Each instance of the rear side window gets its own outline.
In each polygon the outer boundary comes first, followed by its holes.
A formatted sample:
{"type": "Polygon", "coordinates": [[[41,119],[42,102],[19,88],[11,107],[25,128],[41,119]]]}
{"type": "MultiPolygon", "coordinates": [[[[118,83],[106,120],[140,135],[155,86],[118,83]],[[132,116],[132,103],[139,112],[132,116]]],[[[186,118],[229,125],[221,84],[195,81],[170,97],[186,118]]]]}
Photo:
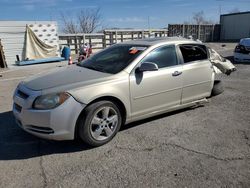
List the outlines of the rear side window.
{"type": "Polygon", "coordinates": [[[178,64],[176,52],[175,47],[174,45],[168,45],[170,46],[166,46],[160,47],[156,49],[151,52],[143,59],[141,63],[146,62],[150,62],[154,63],[158,65],[158,68],[162,68],[167,67],[174,66],[178,64]]]}
{"type": "Polygon", "coordinates": [[[183,57],[184,63],[186,63],[194,61],[203,60],[208,59],[208,56],[206,46],[202,45],[180,45],[180,49],[183,57]]]}

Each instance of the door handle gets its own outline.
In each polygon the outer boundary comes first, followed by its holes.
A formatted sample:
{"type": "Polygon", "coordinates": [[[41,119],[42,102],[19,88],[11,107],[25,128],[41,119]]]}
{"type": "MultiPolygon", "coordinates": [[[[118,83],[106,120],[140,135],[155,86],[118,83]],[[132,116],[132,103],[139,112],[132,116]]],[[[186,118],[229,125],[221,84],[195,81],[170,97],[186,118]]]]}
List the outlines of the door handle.
{"type": "Polygon", "coordinates": [[[182,74],[182,72],[176,71],[173,73],[172,72],[172,76],[178,76],[182,74]]]}

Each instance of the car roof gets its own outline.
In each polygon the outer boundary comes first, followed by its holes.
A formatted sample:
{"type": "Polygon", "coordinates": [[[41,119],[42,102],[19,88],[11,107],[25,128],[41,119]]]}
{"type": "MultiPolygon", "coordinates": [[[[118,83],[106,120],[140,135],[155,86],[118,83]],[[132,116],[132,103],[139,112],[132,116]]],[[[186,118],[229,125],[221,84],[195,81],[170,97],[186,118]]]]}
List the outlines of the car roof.
{"type": "Polygon", "coordinates": [[[134,40],[124,42],[121,44],[125,44],[140,45],[151,46],[162,43],[169,43],[167,42],[172,43],[197,43],[201,44],[198,42],[193,40],[180,37],[158,37],[156,38],[149,38],[134,40]]]}

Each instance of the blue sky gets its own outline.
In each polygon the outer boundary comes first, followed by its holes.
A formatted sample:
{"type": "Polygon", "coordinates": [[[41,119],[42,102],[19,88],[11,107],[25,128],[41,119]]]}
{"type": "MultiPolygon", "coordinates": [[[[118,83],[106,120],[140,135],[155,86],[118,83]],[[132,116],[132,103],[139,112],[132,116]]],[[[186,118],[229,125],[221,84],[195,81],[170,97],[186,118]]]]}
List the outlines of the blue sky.
{"type": "Polygon", "coordinates": [[[148,19],[149,17],[150,28],[162,28],[167,27],[167,24],[172,23],[182,23],[185,21],[192,21],[193,12],[204,11],[205,16],[208,20],[219,21],[219,10],[224,14],[229,12],[233,9],[237,9],[241,11],[250,11],[250,0],[0,0],[0,20],[53,20],[60,21],[60,12],[64,12],[69,16],[73,16],[82,9],[91,8],[100,8],[103,27],[140,28],[149,28],[148,19]]]}

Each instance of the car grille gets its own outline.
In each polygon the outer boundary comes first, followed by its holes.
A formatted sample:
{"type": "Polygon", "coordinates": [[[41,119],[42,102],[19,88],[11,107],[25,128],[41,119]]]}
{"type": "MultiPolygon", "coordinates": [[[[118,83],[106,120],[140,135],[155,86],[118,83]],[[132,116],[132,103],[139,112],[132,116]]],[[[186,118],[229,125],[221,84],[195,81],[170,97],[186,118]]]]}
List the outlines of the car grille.
{"type": "Polygon", "coordinates": [[[15,103],[14,104],[14,108],[19,112],[21,112],[22,108],[21,106],[15,103]]]}
{"type": "Polygon", "coordinates": [[[17,93],[18,96],[24,99],[26,99],[30,96],[29,95],[25,93],[20,90],[18,90],[17,93]]]}

